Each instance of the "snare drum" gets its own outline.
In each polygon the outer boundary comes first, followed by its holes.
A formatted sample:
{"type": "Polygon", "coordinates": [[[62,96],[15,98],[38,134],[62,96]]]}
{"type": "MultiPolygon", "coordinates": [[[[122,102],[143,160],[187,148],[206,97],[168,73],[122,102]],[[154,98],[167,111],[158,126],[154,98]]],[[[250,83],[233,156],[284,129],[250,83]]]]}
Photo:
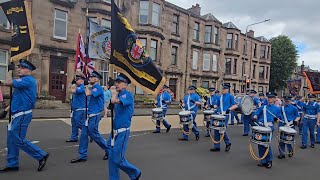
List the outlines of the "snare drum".
{"type": "Polygon", "coordinates": [[[251,141],[252,142],[256,144],[263,145],[267,145],[265,144],[271,143],[272,134],[272,130],[270,128],[259,126],[252,126],[252,130],[251,141]]]}
{"type": "Polygon", "coordinates": [[[226,116],[222,115],[212,115],[210,116],[211,120],[211,126],[214,128],[218,128],[225,127],[225,124],[226,116]]]}
{"type": "Polygon", "coordinates": [[[162,120],[163,118],[163,109],[161,108],[156,108],[152,109],[152,111],[153,115],[152,113],[152,119],[158,120],[162,120]]]}
{"type": "Polygon", "coordinates": [[[180,123],[181,124],[191,124],[192,122],[192,112],[190,111],[181,111],[180,113],[179,111],[180,123]]]}
{"type": "Polygon", "coordinates": [[[295,136],[297,133],[298,132],[294,129],[290,127],[286,126],[281,126],[283,127],[279,127],[279,134],[280,134],[278,138],[280,142],[286,143],[287,144],[291,144],[295,143],[295,136]]]}
{"type": "Polygon", "coordinates": [[[210,120],[210,116],[214,114],[214,111],[212,110],[205,110],[204,112],[203,110],[204,117],[204,121],[209,122],[210,120]]]}

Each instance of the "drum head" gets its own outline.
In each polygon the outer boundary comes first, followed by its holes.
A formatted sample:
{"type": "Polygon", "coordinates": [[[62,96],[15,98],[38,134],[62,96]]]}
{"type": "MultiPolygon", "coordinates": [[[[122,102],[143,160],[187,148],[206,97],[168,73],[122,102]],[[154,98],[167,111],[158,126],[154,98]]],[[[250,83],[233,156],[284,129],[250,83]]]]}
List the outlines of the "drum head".
{"type": "Polygon", "coordinates": [[[295,134],[298,132],[294,129],[286,126],[281,126],[283,127],[279,127],[279,130],[290,134],[295,134]]]}
{"type": "Polygon", "coordinates": [[[219,120],[225,120],[226,116],[220,115],[211,115],[211,118],[219,120]]]}
{"type": "Polygon", "coordinates": [[[205,114],[214,114],[214,111],[210,110],[206,110],[202,112],[205,114]]]}
{"type": "Polygon", "coordinates": [[[252,129],[260,132],[264,132],[269,133],[273,131],[269,128],[261,126],[252,126],[252,129]]]}
{"type": "Polygon", "coordinates": [[[252,112],[254,107],[254,103],[252,98],[251,97],[247,95],[248,96],[244,96],[241,102],[241,108],[244,115],[250,115],[252,112]]]}
{"type": "Polygon", "coordinates": [[[179,114],[181,116],[186,116],[191,114],[191,111],[180,111],[179,114]]]}
{"type": "Polygon", "coordinates": [[[154,108],[153,107],[152,112],[163,112],[163,109],[161,108],[154,108]]]}

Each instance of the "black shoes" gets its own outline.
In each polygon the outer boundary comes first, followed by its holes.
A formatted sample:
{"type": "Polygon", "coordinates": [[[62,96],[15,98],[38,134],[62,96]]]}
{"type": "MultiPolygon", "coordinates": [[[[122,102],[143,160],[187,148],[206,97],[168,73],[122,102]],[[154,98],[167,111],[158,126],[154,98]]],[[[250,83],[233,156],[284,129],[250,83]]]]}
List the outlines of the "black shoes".
{"type": "Polygon", "coordinates": [[[169,132],[171,128],[171,124],[166,130],[166,132],[169,132]]]}
{"type": "Polygon", "coordinates": [[[278,159],[285,159],[285,155],[278,155],[278,159]]]}
{"type": "Polygon", "coordinates": [[[205,137],[210,137],[210,134],[206,134],[205,137]]]}
{"type": "Polygon", "coordinates": [[[86,162],[87,160],[87,159],[75,158],[77,159],[73,159],[69,162],[71,163],[73,163],[86,162]]]}
{"type": "Polygon", "coordinates": [[[178,138],[179,141],[188,141],[188,139],[182,138],[178,138]]]}
{"type": "Polygon", "coordinates": [[[7,167],[0,169],[0,173],[14,172],[19,171],[19,167],[7,167]]]}
{"type": "Polygon", "coordinates": [[[152,133],[160,133],[160,131],[157,131],[157,130],[152,133]]]}
{"type": "Polygon", "coordinates": [[[265,168],[270,169],[272,166],[272,161],[269,162],[265,164],[266,163],[261,163],[261,162],[256,165],[259,167],[267,167],[265,168]]]}
{"type": "Polygon", "coordinates": [[[92,143],[94,141],[90,136],[90,143],[92,143]]]}
{"type": "Polygon", "coordinates": [[[215,152],[219,152],[220,150],[220,148],[210,148],[210,151],[215,152]]]}
{"type": "Polygon", "coordinates": [[[269,169],[272,167],[272,161],[271,161],[266,164],[266,168],[269,169]]]}
{"type": "Polygon", "coordinates": [[[78,140],[73,140],[69,139],[65,141],[69,143],[70,142],[78,142],[78,140]]]}
{"type": "Polygon", "coordinates": [[[313,144],[312,143],[310,147],[312,148],[315,148],[315,145],[313,144]]]}
{"type": "Polygon", "coordinates": [[[200,134],[196,135],[196,140],[197,142],[200,138],[200,134]]]}
{"type": "Polygon", "coordinates": [[[307,147],[306,145],[303,145],[299,148],[304,149],[308,148],[307,147]]]}
{"type": "Polygon", "coordinates": [[[294,151],[293,150],[289,151],[289,152],[288,156],[291,157],[294,155],[294,151]]]}
{"type": "Polygon", "coordinates": [[[241,136],[248,136],[248,134],[244,134],[241,136]]]}
{"type": "Polygon", "coordinates": [[[261,163],[261,162],[256,165],[259,167],[266,167],[267,164],[261,163]]]}
{"type": "Polygon", "coordinates": [[[231,143],[227,145],[226,146],[225,152],[228,152],[231,148],[231,143]]]}
{"type": "Polygon", "coordinates": [[[141,176],[142,173],[140,171],[140,174],[133,180],[139,180],[141,176]]]}
{"type": "Polygon", "coordinates": [[[107,152],[103,158],[103,160],[108,160],[108,154],[107,152]]]}
{"type": "Polygon", "coordinates": [[[49,155],[47,152],[47,155],[43,157],[43,159],[39,161],[39,165],[37,169],[37,171],[41,171],[45,166],[47,162],[48,157],[49,159],[49,155]]]}

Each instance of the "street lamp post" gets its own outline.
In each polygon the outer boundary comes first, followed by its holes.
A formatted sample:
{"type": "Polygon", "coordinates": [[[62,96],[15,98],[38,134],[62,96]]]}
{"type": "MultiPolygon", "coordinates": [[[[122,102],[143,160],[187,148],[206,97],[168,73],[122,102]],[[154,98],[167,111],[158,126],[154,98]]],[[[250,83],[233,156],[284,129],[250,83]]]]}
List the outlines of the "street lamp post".
{"type": "MultiPolygon", "coordinates": [[[[266,20],[250,24],[246,27],[246,31],[245,44],[245,56],[247,56],[247,37],[248,29],[249,27],[254,25],[259,24],[270,21],[270,19],[266,19],[266,20]]],[[[250,70],[249,74],[250,84],[250,89],[251,87],[251,76],[252,72],[251,74],[252,68],[252,62],[251,53],[250,55],[250,70]]]]}

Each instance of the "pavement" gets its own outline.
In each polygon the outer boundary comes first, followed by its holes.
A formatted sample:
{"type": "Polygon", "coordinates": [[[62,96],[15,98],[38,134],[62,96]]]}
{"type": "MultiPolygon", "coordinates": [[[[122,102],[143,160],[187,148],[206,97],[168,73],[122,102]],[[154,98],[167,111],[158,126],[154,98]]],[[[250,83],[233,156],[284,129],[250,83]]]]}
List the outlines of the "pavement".
{"type": "MultiPolygon", "coordinates": [[[[307,180],[315,179],[318,174],[320,147],[318,144],[314,150],[308,147],[305,151],[297,147],[294,157],[281,160],[277,159],[278,152],[276,142],[276,134],[273,138],[273,150],[274,158],[272,170],[255,166],[257,162],[250,157],[248,146],[249,144],[249,137],[242,137],[243,125],[228,126],[227,130],[232,142],[231,150],[227,153],[223,151],[225,146],[222,142],[222,152],[214,152],[208,151],[212,145],[210,138],[204,138],[204,128],[200,126],[201,132],[201,138],[197,142],[193,134],[188,142],[181,142],[176,139],[182,134],[178,128],[178,116],[175,115],[166,117],[174,127],[169,133],[153,134],[154,125],[148,116],[135,116],[132,120],[132,131],[126,156],[128,160],[142,170],[142,175],[141,180],[193,180],[195,179],[200,180],[221,179],[225,180],[238,179],[245,179],[249,180],[257,179],[261,180],[280,179],[303,179],[307,180]]],[[[39,119],[33,120],[28,130],[27,138],[35,143],[46,151],[50,153],[50,157],[47,165],[42,172],[36,172],[38,162],[32,159],[22,152],[20,154],[20,171],[15,173],[0,174],[0,179],[7,180],[68,180],[72,179],[81,180],[93,179],[98,180],[103,180],[108,179],[108,162],[102,160],[104,153],[94,142],[89,145],[89,154],[87,162],[78,164],[70,164],[69,161],[73,158],[77,157],[78,143],[64,143],[70,134],[70,118],[56,118],[54,119],[39,119]]],[[[6,121],[0,121],[0,165],[5,165],[6,151],[5,147],[6,131],[6,121]]],[[[110,118],[102,118],[100,125],[100,130],[107,139],[110,128],[110,118]]],[[[203,117],[200,114],[197,118],[198,125],[201,126],[203,117]]],[[[121,172],[121,180],[125,180],[129,179],[127,175],[121,172]]],[[[300,144],[300,136],[297,143],[300,144]]]]}

